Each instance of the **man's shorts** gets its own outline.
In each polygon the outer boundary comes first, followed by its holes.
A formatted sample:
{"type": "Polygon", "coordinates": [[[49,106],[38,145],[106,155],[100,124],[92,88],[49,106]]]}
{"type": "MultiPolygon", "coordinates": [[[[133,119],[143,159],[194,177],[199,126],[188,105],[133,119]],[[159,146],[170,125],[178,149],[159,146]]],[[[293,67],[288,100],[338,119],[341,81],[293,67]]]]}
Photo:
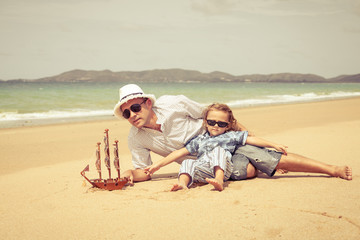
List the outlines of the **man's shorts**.
{"type": "Polygon", "coordinates": [[[269,176],[273,176],[276,171],[276,167],[278,164],[282,155],[282,153],[271,150],[250,145],[239,146],[232,158],[233,164],[233,172],[230,179],[233,180],[241,180],[246,179],[247,175],[247,167],[249,162],[257,169],[269,176]]]}

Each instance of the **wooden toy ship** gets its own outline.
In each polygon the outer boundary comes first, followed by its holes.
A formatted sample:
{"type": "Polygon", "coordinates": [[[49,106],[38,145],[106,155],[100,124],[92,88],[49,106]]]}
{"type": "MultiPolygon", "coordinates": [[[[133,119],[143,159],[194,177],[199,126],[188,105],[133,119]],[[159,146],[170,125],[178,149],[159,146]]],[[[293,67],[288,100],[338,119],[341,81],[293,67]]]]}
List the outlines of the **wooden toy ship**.
{"type": "Polygon", "coordinates": [[[108,170],[109,175],[109,179],[103,179],[101,173],[101,167],[100,146],[100,142],[97,143],[96,154],[96,160],[95,165],[99,175],[99,179],[89,179],[85,176],[85,172],[90,170],[88,164],[81,173],[81,174],[92,186],[110,191],[115,190],[122,189],[128,181],[126,178],[120,178],[120,166],[118,150],[118,141],[116,140],[113,145],[114,147],[114,165],[117,172],[118,178],[111,178],[111,172],[110,159],[109,146],[108,129],[105,129],[104,136],[104,145],[105,143],[104,150],[105,156],[104,163],[108,170]]]}

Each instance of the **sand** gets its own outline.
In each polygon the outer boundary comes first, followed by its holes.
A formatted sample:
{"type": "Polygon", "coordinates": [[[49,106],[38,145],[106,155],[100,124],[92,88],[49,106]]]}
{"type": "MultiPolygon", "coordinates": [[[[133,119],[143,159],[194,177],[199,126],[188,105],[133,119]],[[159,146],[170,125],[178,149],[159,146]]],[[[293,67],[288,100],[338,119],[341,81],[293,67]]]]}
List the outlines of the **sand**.
{"type": "MultiPolygon", "coordinates": [[[[260,173],[259,178],[243,181],[228,181],[223,192],[212,191],[210,185],[198,186],[187,191],[168,192],[170,185],[175,182],[179,166],[175,163],[160,170],[151,181],[138,183],[134,186],[115,191],[105,191],[92,188],[80,175],[80,171],[90,162],[92,171],[96,142],[102,141],[104,128],[108,128],[111,142],[115,139],[120,140],[120,159],[122,171],[131,167],[131,157],[127,145],[127,133],[130,127],[126,120],[115,120],[27,127],[10,129],[0,129],[0,183],[1,187],[0,208],[0,239],[302,239],[360,239],[360,149],[359,145],[360,129],[360,98],[332,101],[235,109],[235,114],[239,121],[258,136],[276,142],[288,145],[290,151],[335,165],[350,165],[353,170],[353,181],[347,181],[337,178],[331,178],[321,174],[291,173],[283,175],[276,174],[272,179],[260,173]]],[[[154,160],[159,160],[159,156],[153,155],[154,160]]]]}

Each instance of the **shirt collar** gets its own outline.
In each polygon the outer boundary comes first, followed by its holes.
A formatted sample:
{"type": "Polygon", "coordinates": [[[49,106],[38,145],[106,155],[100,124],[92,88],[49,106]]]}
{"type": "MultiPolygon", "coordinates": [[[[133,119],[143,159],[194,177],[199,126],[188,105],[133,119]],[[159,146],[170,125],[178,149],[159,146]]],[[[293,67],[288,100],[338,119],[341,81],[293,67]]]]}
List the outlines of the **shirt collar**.
{"type": "MultiPolygon", "coordinates": [[[[164,132],[165,118],[160,114],[155,106],[153,108],[154,113],[156,114],[157,118],[156,124],[160,124],[161,126],[161,131],[164,132]]],[[[159,132],[159,131],[152,129],[144,127],[140,129],[135,127],[136,126],[132,126],[135,130],[137,134],[140,131],[146,131],[151,132],[156,131],[154,132],[159,132]]]]}
{"type": "Polygon", "coordinates": [[[157,119],[156,124],[160,124],[161,126],[161,128],[160,128],[163,133],[165,128],[166,123],[165,125],[165,120],[166,120],[164,115],[163,115],[159,112],[157,107],[155,106],[154,105],[153,110],[154,112],[157,117],[157,119]]]}

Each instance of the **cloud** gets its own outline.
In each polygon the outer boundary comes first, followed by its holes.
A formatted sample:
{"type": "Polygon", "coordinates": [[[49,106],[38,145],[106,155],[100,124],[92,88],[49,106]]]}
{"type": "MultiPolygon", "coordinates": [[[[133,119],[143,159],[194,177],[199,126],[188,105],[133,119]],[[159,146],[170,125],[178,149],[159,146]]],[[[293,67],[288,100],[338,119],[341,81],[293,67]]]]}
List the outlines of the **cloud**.
{"type": "MultiPolygon", "coordinates": [[[[32,78],[56,74],[62,71],[77,68],[89,69],[138,70],[153,68],[181,67],[209,71],[216,69],[239,75],[242,71],[253,72],[270,72],[287,71],[304,68],[307,73],[308,66],[317,65],[311,59],[317,57],[326,59],[328,55],[339,56],[355,55],[353,49],[357,49],[359,37],[358,17],[360,16],[360,0],[187,0],[179,1],[157,0],[153,1],[143,0],[78,0],[51,1],[45,0],[0,0],[0,64],[8,73],[2,72],[2,78],[32,78]],[[21,73],[29,76],[19,75],[18,68],[27,69],[21,73]],[[260,59],[265,59],[262,65],[256,64],[260,59]],[[292,54],[291,62],[286,53],[292,54]],[[254,59],[248,64],[248,59],[254,59]]],[[[334,75],[330,71],[342,71],[339,64],[339,69],[318,69],[317,73],[323,75],[334,75]]],[[[333,62],[339,58],[330,58],[333,62]]],[[[354,65],[359,61],[351,61],[354,65]]]]}
{"type": "Polygon", "coordinates": [[[353,10],[354,14],[358,16],[359,18],[360,16],[360,2],[358,2],[354,5],[353,10]]]}
{"type": "Polygon", "coordinates": [[[332,15],[340,13],[353,11],[358,15],[360,15],[360,4],[355,0],[330,1],[324,0],[305,0],[301,1],[295,0],[254,0],[250,1],[234,0],[192,0],[191,5],[192,9],[205,15],[210,16],[247,13],[247,14],[251,14],[269,16],[309,16],[332,15]]]}
{"type": "Polygon", "coordinates": [[[9,57],[13,55],[7,52],[0,52],[0,56],[5,57],[9,57]]]}
{"type": "Polygon", "coordinates": [[[192,9],[196,11],[200,12],[206,15],[223,15],[228,13],[237,5],[237,1],[231,0],[193,0],[191,4],[192,9]]]}

